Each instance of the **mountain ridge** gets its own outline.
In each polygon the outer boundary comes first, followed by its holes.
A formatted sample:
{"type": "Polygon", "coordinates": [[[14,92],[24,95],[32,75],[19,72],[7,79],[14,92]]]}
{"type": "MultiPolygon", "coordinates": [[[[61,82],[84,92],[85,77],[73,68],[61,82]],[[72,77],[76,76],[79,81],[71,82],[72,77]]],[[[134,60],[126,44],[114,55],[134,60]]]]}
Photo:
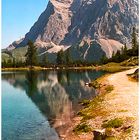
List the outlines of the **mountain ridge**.
{"type": "Polygon", "coordinates": [[[61,49],[65,50],[70,47],[71,52],[76,51],[76,53],[72,54],[73,59],[77,59],[81,58],[83,60],[91,61],[95,60],[99,60],[105,54],[108,58],[111,57],[113,52],[120,50],[125,43],[130,47],[131,39],[131,32],[134,25],[138,31],[138,1],[132,0],[60,0],[50,0],[45,11],[41,14],[36,23],[31,27],[30,31],[26,34],[24,39],[18,43],[14,43],[9,46],[12,48],[16,48],[23,47],[27,45],[28,40],[32,40],[37,45],[39,52],[43,53],[42,50],[50,54],[50,55],[56,53],[61,49]],[[79,56],[78,48],[82,44],[85,49],[81,50],[81,54],[79,56]],[[53,52],[49,51],[50,49],[57,50],[53,52]],[[96,55],[96,50],[100,54],[96,55]],[[75,46],[78,46],[75,50],[75,46]],[[85,47],[84,45],[89,44],[85,47]]]}

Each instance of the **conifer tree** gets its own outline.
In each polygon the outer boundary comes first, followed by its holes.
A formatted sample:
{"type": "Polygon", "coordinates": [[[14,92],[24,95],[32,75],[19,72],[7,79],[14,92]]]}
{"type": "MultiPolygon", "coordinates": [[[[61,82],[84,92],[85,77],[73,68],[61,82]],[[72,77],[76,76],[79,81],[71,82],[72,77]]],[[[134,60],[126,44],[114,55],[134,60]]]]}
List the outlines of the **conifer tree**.
{"type": "Polygon", "coordinates": [[[72,61],[70,53],[70,49],[67,49],[66,54],[66,63],[67,65],[72,63],[72,61]]]}
{"type": "Polygon", "coordinates": [[[137,49],[138,45],[136,34],[136,30],[134,26],[133,28],[132,37],[132,49],[137,49]]]}
{"type": "Polygon", "coordinates": [[[132,55],[137,56],[138,54],[139,49],[139,45],[137,40],[136,31],[135,27],[133,27],[132,38],[132,55]]]}
{"type": "Polygon", "coordinates": [[[30,66],[31,68],[36,65],[38,64],[37,57],[37,48],[36,47],[31,40],[30,40],[27,45],[28,45],[27,53],[25,54],[26,58],[26,65],[30,66]]]}
{"type": "Polygon", "coordinates": [[[43,66],[47,66],[48,62],[47,54],[44,54],[42,62],[43,64],[43,66]]]}
{"type": "Polygon", "coordinates": [[[57,59],[56,59],[58,66],[60,64],[64,64],[65,62],[65,58],[63,50],[61,49],[57,54],[57,59]]]}

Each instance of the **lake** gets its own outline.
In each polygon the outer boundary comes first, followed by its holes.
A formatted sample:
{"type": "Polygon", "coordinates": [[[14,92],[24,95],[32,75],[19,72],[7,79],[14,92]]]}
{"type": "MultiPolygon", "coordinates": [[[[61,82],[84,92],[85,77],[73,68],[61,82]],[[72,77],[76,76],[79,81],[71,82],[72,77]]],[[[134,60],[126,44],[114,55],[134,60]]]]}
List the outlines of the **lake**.
{"type": "Polygon", "coordinates": [[[62,71],[43,71],[37,72],[33,71],[23,72],[2,72],[2,140],[60,140],[61,135],[64,135],[66,129],[71,122],[76,113],[80,108],[79,102],[85,99],[92,99],[97,94],[93,88],[85,86],[85,82],[90,82],[104,74],[104,72],[100,71],[62,71]]]}

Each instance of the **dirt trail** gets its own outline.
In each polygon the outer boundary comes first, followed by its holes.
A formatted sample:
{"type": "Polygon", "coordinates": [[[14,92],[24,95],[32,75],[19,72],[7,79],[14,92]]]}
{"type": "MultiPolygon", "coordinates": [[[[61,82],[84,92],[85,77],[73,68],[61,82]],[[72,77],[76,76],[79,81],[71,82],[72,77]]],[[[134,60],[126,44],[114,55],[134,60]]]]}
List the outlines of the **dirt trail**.
{"type": "MultiPolygon", "coordinates": [[[[103,107],[108,113],[102,116],[98,116],[92,120],[90,120],[90,124],[95,128],[100,129],[102,129],[101,126],[104,120],[110,120],[116,118],[122,118],[126,121],[123,123],[125,123],[123,127],[132,126],[132,133],[130,134],[126,137],[126,136],[118,140],[134,140],[138,139],[138,82],[136,82],[129,80],[127,74],[135,73],[133,72],[138,68],[136,68],[125,71],[112,74],[108,75],[102,78],[101,79],[101,83],[104,84],[108,85],[113,85],[114,88],[110,93],[106,94],[104,98],[103,107]]],[[[85,134],[77,136],[73,135],[73,133],[69,133],[68,136],[66,133],[67,138],[64,139],[67,140],[93,140],[93,136],[92,133],[85,134]]],[[[119,136],[119,131],[123,131],[120,129],[122,128],[118,129],[118,134],[119,136]]],[[[77,124],[78,120],[74,123],[77,124]]],[[[101,111],[100,108],[99,111],[101,111]]]]}
{"type": "Polygon", "coordinates": [[[136,139],[136,138],[138,134],[138,82],[136,82],[129,80],[127,74],[135,73],[133,72],[138,68],[134,68],[134,69],[129,70],[113,74],[110,75],[106,77],[106,81],[107,80],[109,84],[114,86],[114,90],[109,94],[105,97],[106,105],[107,110],[111,112],[109,118],[119,117],[124,118],[133,118],[133,121],[131,122],[134,128],[133,131],[133,135],[131,135],[131,140],[136,139]]]}
{"type": "Polygon", "coordinates": [[[109,101],[108,101],[111,105],[111,109],[113,106],[115,110],[121,109],[122,110],[127,110],[127,114],[126,111],[124,114],[131,116],[133,116],[137,117],[138,113],[138,82],[136,82],[129,80],[127,74],[133,73],[136,69],[132,69],[130,70],[114,74],[111,75],[107,77],[109,84],[114,86],[114,90],[112,92],[115,94],[111,100],[111,96],[109,101]]]}

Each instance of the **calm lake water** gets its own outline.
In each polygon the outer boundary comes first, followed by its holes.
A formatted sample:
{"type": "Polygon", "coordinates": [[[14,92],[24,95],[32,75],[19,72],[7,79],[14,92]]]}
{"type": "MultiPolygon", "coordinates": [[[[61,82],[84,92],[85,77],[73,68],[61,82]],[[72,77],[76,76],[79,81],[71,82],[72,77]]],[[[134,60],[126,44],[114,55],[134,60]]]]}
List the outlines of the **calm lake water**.
{"type": "Polygon", "coordinates": [[[82,72],[78,71],[77,72],[67,71],[68,72],[62,71],[55,71],[35,72],[2,72],[2,140],[60,140],[60,136],[65,134],[65,130],[68,128],[71,121],[74,116],[79,109],[79,105],[78,102],[84,99],[89,99],[93,98],[96,94],[94,89],[85,86],[85,82],[89,82],[100,76],[104,74],[104,72],[98,71],[99,72],[93,71],[86,71],[82,72]]]}

